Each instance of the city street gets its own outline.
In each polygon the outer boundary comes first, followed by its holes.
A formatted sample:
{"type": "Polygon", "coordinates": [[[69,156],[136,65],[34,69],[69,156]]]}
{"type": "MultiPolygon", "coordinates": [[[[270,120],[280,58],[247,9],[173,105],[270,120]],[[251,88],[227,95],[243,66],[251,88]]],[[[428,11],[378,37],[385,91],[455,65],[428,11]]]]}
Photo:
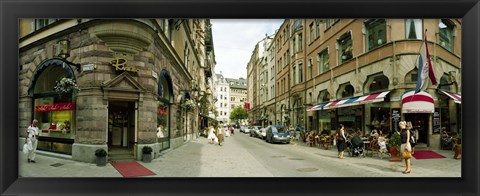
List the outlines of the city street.
{"type": "MultiPolygon", "coordinates": [[[[304,143],[280,144],[271,144],[257,138],[251,138],[248,134],[238,133],[226,138],[223,146],[209,144],[206,138],[201,137],[173,150],[163,153],[161,157],[154,160],[150,163],[138,162],[157,175],[145,177],[461,177],[461,161],[452,159],[453,151],[435,151],[447,158],[425,159],[420,160],[412,159],[412,173],[407,175],[400,173],[405,169],[404,162],[389,162],[387,157],[381,159],[377,156],[362,158],[348,156],[342,160],[336,157],[337,151],[334,147],[327,150],[316,147],[307,147],[304,143]]],[[[49,156],[37,155],[37,163],[26,163],[24,154],[20,152],[20,176],[27,177],[122,177],[110,163],[103,167],[98,167],[94,164],[84,163],[64,159],[54,158],[49,156]]]]}

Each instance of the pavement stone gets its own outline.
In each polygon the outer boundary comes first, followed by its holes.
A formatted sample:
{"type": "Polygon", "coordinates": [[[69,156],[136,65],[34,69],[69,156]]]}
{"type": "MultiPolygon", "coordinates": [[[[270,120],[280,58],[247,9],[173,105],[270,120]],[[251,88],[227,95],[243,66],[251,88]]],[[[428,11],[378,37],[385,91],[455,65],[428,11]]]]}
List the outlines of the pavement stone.
{"type": "MultiPolygon", "coordinates": [[[[201,137],[193,140],[175,149],[162,152],[160,157],[149,163],[138,162],[158,175],[145,177],[270,177],[274,176],[245,149],[241,148],[234,138],[235,136],[225,137],[225,143],[221,146],[213,144],[209,144],[206,138],[201,137]]],[[[341,160],[337,158],[337,151],[335,145],[328,150],[318,147],[308,147],[304,142],[292,142],[287,148],[295,151],[309,153],[313,156],[321,156],[334,161],[351,166],[358,167],[366,170],[376,171],[381,170],[398,172],[398,177],[461,177],[461,160],[457,160],[453,159],[453,152],[449,150],[433,150],[447,158],[436,159],[427,159],[417,160],[412,157],[412,173],[408,175],[401,174],[405,167],[404,162],[390,162],[388,156],[381,159],[378,157],[370,157],[362,158],[345,156],[347,157],[341,160]]],[[[37,153],[36,158],[36,163],[27,163],[26,155],[21,151],[19,151],[19,177],[123,177],[111,164],[99,167],[92,163],[87,163],[75,161],[68,159],[68,156],[64,158],[60,158],[47,155],[49,153],[37,153]]]]}

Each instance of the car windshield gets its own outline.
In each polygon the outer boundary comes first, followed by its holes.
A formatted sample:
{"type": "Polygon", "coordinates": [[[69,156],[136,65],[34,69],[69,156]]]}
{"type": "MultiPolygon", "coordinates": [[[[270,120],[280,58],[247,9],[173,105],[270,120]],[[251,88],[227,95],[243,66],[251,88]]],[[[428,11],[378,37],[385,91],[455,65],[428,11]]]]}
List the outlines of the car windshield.
{"type": "Polygon", "coordinates": [[[283,127],[271,127],[274,129],[271,129],[275,132],[282,133],[284,133],[288,131],[283,127]]]}

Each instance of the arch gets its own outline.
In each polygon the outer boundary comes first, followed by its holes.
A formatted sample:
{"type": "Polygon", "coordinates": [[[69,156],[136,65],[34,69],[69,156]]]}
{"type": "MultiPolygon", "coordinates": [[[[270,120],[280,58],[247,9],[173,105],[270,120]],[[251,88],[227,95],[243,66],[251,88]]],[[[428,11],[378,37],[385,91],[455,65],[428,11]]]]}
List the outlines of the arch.
{"type": "Polygon", "coordinates": [[[368,77],[364,85],[364,93],[368,93],[377,92],[388,90],[389,82],[390,84],[388,77],[387,77],[381,72],[376,74],[375,74],[368,76],[368,77]]]}
{"type": "Polygon", "coordinates": [[[31,82],[28,89],[28,95],[33,98],[35,84],[43,72],[44,71],[48,68],[52,66],[61,66],[65,71],[67,77],[71,79],[75,80],[75,77],[73,69],[69,66],[67,62],[62,59],[58,58],[54,58],[45,61],[39,65],[36,69],[34,74],[33,74],[31,82]]]}
{"type": "Polygon", "coordinates": [[[341,85],[340,86],[337,92],[337,97],[338,99],[348,97],[352,97],[354,94],[354,88],[349,82],[341,85]]]}
{"type": "Polygon", "coordinates": [[[321,91],[320,91],[317,98],[317,102],[320,103],[326,102],[330,100],[331,96],[330,98],[330,94],[327,90],[323,90],[321,91]]]}
{"type": "Polygon", "coordinates": [[[404,78],[405,83],[416,83],[418,78],[418,70],[416,67],[413,69],[405,75],[405,80],[404,78]]]}
{"type": "Polygon", "coordinates": [[[160,75],[158,82],[158,96],[161,97],[165,98],[170,102],[168,103],[172,103],[174,99],[173,86],[171,77],[167,70],[163,69],[160,75]],[[163,89],[165,88],[166,85],[167,89],[163,89]]]}

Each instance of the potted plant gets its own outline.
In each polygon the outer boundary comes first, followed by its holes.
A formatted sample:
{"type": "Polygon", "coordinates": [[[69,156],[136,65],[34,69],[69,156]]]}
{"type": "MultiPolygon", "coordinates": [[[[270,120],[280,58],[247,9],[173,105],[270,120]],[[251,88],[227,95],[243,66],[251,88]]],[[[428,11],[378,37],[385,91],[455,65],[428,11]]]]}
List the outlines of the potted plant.
{"type": "Polygon", "coordinates": [[[454,154],[454,159],[460,160],[462,155],[462,135],[461,131],[457,131],[456,138],[456,143],[454,147],[455,155],[454,154]]]}
{"type": "Polygon", "coordinates": [[[186,100],[183,104],[183,107],[185,107],[187,111],[192,111],[196,108],[196,104],[195,101],[194,101],[190,99],[186,100]]]}
{"type": "Polygon", "coordinates": [[[95,151],[96,161],[96,165],[99,166],[105,166],[106,164],[107,152],[103,149],[98,149],[95,151]]]}
{"type": "Polygon", "coordinates": [[[153,151],[151,147],[149,146],[144,146],[142,149],[142,161],[146,163],[147,163],[151,162],[152,158],[152,151],[153,151]]]}
{"type": "Polygon", "coordinates": [[[401,161],[399,153],[400,152],[399,149],[401,145],[401,140],[399,132],[395,131],[391,137],[389,141],[390,154],[391,156],[390,161],[393,162],[397,162],[401,161]]]}

